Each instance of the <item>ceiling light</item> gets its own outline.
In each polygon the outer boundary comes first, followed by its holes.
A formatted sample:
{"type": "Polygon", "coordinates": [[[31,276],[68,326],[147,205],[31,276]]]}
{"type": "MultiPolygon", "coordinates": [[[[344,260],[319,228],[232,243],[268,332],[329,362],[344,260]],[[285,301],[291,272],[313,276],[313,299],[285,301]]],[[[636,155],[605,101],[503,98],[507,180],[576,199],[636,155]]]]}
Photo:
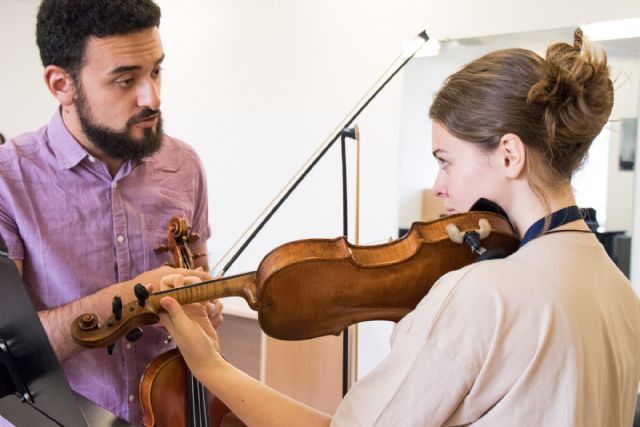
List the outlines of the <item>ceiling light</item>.
{"type": "Polygon", "coordinates": [[[612,21],[607,21],[581,25],[581,29],[588,38],[594,41],[599,41],[620,39],[640,37],[640,18],[631,18],[633,19],[628,19],[612,21]]]}

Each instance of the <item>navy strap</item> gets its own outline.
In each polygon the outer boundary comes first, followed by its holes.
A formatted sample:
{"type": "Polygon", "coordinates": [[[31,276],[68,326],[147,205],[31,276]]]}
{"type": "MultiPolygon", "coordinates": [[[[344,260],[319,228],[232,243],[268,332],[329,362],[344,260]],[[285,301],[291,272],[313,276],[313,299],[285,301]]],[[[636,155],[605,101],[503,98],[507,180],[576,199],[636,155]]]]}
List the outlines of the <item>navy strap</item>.
{"type": "MultiPolygon", "coordinates": [[[[583,218],[581,211],[576,205],[573,205],[554,212],[548,217],[549,221],[549,226],[546,231],[552,230],[560,226],[583,218]]],[[[540,236],[544,228],[545,218],[541,218],[528,228],[520,244],[520,248],[530,241],[540,236]]]]}

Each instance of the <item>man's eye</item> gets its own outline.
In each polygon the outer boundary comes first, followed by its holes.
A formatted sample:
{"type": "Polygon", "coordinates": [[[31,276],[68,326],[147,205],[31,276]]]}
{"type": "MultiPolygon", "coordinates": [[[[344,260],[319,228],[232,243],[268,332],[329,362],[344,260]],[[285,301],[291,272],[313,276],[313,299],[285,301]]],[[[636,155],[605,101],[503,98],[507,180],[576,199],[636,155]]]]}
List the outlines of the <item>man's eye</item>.
{"type": "Polygon", "coordinates": [[[129,87],[133,84],[134,80],[134,78],[129,78],[125,79],[116,81],[116,84],[120,87],[125,88],[129,87]]]}
{"type": "Polygon", "coordinates": [[[159,68],[154,69],[151,74],[152,74],[153,77],[157,77],[160,76],[161,72],[163,69],[159,67],[159,68]]]}

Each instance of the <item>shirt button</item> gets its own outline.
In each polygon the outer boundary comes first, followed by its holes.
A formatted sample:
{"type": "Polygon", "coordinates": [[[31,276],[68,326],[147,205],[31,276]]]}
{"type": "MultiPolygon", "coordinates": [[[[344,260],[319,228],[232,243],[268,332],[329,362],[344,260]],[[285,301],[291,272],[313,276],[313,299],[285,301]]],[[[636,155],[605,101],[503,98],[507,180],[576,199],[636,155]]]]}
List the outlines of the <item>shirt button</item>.
{"type": "Polygon", "coordinates": [[[126,343],[125,346],[126,350],[130,350],[132,346],[131,343],[126,343]]]}
{"type": "Polygon", "coordinates": [[[91,155],[88,155],[88,160],[89,158],[90,162],[95,163],[96,159],[91,155]]]}
{"type": "Polygon", "coordinates": [[[117,188],[118,184],[119,183],[115,182],[112,184],[112,189],[116,190],[115,189],[117,188]]]}
{"type": "Polygon", "coordinates": [[[122,235],[118,235],[117,238],[117,242],[119,243],[123,243],[125,241],[125,237],[122,235]]]}
{"type": "Polygon", "coordinates": [[[128,398],[129,402],[133,402],[135,398],[133,394],[131,396],[130,394],[128,398]]]}

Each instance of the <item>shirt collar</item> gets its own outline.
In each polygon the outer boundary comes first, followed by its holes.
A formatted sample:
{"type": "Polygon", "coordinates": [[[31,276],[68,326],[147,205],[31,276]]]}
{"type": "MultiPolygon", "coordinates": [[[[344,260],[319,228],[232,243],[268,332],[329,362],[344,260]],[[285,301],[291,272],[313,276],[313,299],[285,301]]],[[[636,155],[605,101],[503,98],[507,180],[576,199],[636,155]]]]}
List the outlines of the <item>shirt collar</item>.
{"type": "Polygon", "coordinates": [[[47,130],[47,134],[50,148],[55,156],[59,166],[62,169],[71,169],[81,162],[82,160],[90,155],[84,147],[74,138],[66,127],[61,116],[60,109],[57,109],[49,123],[47,130]]]}

